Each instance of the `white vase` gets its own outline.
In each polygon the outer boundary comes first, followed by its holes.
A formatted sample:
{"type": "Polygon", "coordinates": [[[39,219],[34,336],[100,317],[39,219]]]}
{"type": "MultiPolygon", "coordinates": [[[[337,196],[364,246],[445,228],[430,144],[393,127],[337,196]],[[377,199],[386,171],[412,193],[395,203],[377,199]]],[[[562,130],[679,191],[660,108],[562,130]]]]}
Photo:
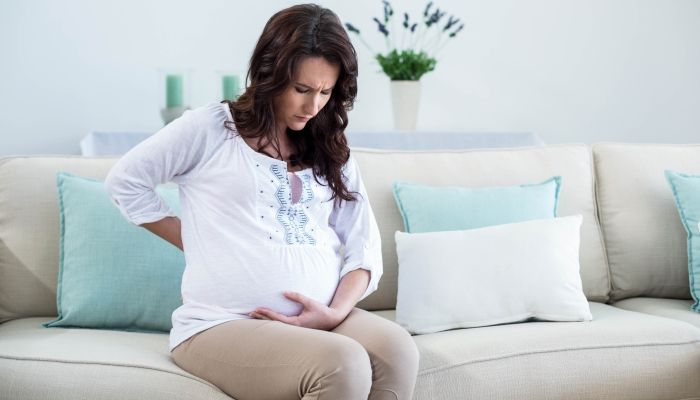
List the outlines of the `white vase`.
{"type": "Polygon", "coordinates": [[[394,119],[394,126],[395,130],[415,130],[417,121],[421,87],[421,81],[403,80],[390,80],[391,89],[393,117],[394,119]]]}

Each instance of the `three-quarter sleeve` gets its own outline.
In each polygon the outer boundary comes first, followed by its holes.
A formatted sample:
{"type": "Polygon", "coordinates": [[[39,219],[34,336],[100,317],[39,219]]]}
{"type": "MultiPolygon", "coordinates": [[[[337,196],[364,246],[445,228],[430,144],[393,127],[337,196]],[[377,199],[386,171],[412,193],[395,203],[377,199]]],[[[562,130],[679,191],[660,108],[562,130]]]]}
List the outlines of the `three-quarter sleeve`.
{"type": "Polygon", "coordinates": [[[333,210],[329,219],[329,223],[344,246],[344,265],[340,273],[340,278],[352,271],[358,269],[365,269],[370,271],[370,279],[367,289],[359,300],[363,299],[377,289],[378,282],[383,272],[380,234],[361,176],[359,167],[352,154],[344,167],[344,181],[349,191],[356,192],[360,194],[352,193],[358,201],[343,201],[341,207],[337,210],[333,210]]]}
{"type": "Polygon", "coordinates": [[[179,118],[170,123],[156,133],[137,145],[120,158],[110,171],[105,180],[105,189],[112,202],[131,225],[139,225],[157,221],[176,214],[164,200],[156,193],[155,188],[160,184],[172,182],[182,186],[196,175],[206,161],[216,145],[213,139],[221,137],[214,130],[222,131],[225,112],[219,103],[211,103],[206,106],[187,111],[179,118]]]}

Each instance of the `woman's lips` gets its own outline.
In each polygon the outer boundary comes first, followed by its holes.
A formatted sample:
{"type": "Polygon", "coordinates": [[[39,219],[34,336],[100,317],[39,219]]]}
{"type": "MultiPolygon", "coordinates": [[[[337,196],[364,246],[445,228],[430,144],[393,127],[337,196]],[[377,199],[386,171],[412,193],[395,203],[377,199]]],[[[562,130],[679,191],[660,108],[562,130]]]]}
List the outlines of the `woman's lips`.
{"type": "Polygon", "coordinates": [[[308,121],[311,118],[307,118],[296,116],[295,117],[304,122],[308,121]]]}

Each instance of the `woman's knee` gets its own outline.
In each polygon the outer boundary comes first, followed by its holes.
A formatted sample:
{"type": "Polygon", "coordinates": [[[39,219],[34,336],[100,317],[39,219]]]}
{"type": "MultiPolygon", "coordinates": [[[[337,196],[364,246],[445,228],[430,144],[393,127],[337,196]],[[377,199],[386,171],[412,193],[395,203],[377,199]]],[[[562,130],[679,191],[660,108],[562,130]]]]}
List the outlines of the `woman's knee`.
{"type": "Polygon", "coordinates": [[[317,379],[309,390],[317,389],[336,394],[333,398],[366,399],[369,394],[372,383],[372,369],[369,356],[363,346],[351,339],[338,334],[333,340],[323,344],[322,352],[323,359],[317,366],[317,379]],[[340,393],[347,394],[347,397],[341,396],[340,393]]]}
{"type": "Polygon", "coordinates": [[[399,366],[408,373],[417,374],[420,356],[416,343],[410,334],[404,329],[397,325],[396,328],[387,333],[386,339],[381,346],[377,346],[369,350],[374,357],[376,359],[386,363],[390,366],[394,367],[399,366]]]}
{"type": "Polygon", "coordinates": [[[351,338],[363,345],[370,357],[374,371],[374,379],[393,375],[408,376],[417,374],[420,355],[415,342],[410,334],[402,327],[394,322],[362,309],[354,308],[343,323],[333,331],[351,338]]]}

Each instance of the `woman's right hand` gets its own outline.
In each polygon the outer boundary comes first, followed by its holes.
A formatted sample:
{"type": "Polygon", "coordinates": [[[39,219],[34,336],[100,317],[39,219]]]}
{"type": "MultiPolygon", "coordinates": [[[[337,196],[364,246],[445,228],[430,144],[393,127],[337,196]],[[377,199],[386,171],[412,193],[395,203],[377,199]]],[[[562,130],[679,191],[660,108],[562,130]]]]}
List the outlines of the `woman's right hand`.
{"type": "Polygon", "coordinates": [[[265,308],[259,308],[249,314],[252,318],[273,320],[296,326],[322,330],[332,330],[344,320],[348,313],[343,313],[320,302],[297,292],[292,292],[284,291],[284,296],[291,300],[301,304],[304,308],[299,316],[286,316],[265,308]]]}

